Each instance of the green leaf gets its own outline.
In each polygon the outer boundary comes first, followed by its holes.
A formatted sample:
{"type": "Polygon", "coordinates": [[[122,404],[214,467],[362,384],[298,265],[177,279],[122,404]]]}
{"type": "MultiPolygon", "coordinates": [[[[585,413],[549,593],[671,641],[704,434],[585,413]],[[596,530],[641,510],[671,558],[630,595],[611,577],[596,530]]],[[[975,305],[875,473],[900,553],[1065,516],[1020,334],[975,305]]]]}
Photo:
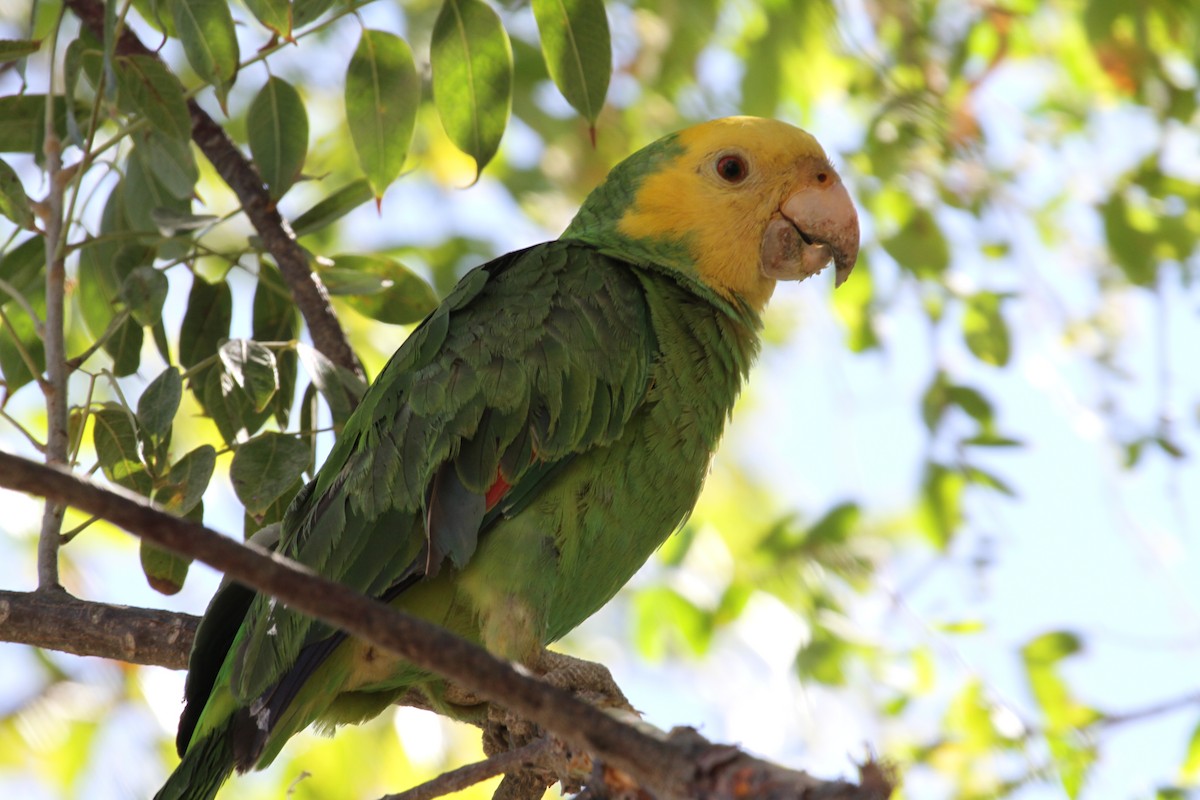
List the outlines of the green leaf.
{"type": "Polygon", "coordinates": [[[177,368],[173,366],[169,366],[146,387],[139,399],[137,409],[137,417],[142,429],[149,437],[160,438],[166,436],[170,430],[181,401],[182,391],[182,378],[177,368]]]}
{"type": "Polygon", "coordinates": [[[93,413],[93,442],[99,462],[106,477],[114,483],[148,497],[153,489],[153,482],[141,455],[142,447],[132,414],[126,409],[111,403],[93,413]]]}
{"type": "Polygon", "coordinates": [[[1193,730],[1188,743],[1184,760],[1179,769],[1179,782],[1189,785],[1200,783],[1200,721],[1193,730]]]}
{"type": "Polygon", "coordinates": [[[173,514],[188,514],[199,504],[215,470],[216,450],[210,445],[205,444],[197,447],[171,466],[167,478],[167,483],[156,490],[155,501],[173,514]]]}
{"type": "Polygon", "coordinates": [[[437,306],[437,298],[431,286],[400,262],[384,256],[339,255],[333,258],[334,268],[321,270],[320,274],[331,294],[342,295],[349,305],[364,316],[391,324],[411,324],[419,321],[437,306]]]}
{"type": "Polygon", "coordinates": [[[22,184],[14,169],[6,162],[0,159],[0,214],[12,220],[18,227],[30,230],[35,230],[35,219],[29,201],[22,184]]]}
{"type": "Polygon", "coordinates": [[[179,335],[179,363],[185,368],[191,368],[203,360],[217,353],[220,341],[228,337],[232,318],[232,294],[225,280],[213,285],[198,276],[194,277],[179,335]]]}
{"type": "Polygon", "coordinates": [[[683,644],[693,656],[703,655],[711,644],[713,629],[711,616],[674,590],[664,586],[639,591],[634,598],[634,637],[639,650],[644,657],[650,660],[660,660],[669,654],[674,643],[683,644]]]}
{"type": "Polygon", "coordinates": [[[309,128],[305,105],[296,89],[282,79],[272,76],[255,97],[247,113],[247,136],[254,161],[273,198],[279,198],[291,187],[300,174],[307,153],[309,128]]]}
{"type": "Polygon", "coordinates": [[[351,211],[374,197],[370,183],[365,179],[359,179],[339,189],[296,218],[291,225],[297,237],[310,234],[325,227],[341,218],[351,211]]]}
{"type": "MultiPolygon", "coordinates": [[[[99,337],[107,330],[121,301],[121,290],[125,280],[137,267],[151,264],[155,251],[128,238],[124,244],[120,235],[128,233],[121,200],[122,183],[110,195],[102,215],[101,232],[105,238],[90,240],[81,248],[78,273],[78,299],[84,322],[94,337],[99,337]]],[[[142,326],[129,317],[104,341],[103,349],[113,360],[112,370],[116,376],[131,375],[138,369],[143,339],[142,326]]]]}
{"type": "MultiPolygon", "coordinates": [[[[191,120],[185,100],[183,86],[171,71],[157,58],[146,55],[116,56],[114,63],[121,108],[146,120],[152,128],[173,141],[187,142],[191,135],[191,120]]],[[[187,3],[174,3],[178,7],[187,3]]]]}
{"type": "Polygon", "coordinates": [[[346,117],[359,162],[377,200],[399,173],[411,144],[420,97],[420,85],[411,50],[403,39],[383,31],[365,29],[349,64],[345,81],[346,117]]]}
{"type": "Polygon", "coordinates": [[[164,595],[174,595],[181,590],[190,567],[191,558],[179,555],[160,548],[147,540],[143,539],[140,544],[139,553],[141,566],[149,584],[153,589],[164,595]]]}
{"type": "Polygon", "coordinates": [[[270,415],[269,411],[256,411],[248,395],[225,369],[217,367],[203,370],[203,386],[193,381],[193,388],[202,399],[202,404],[226,442],[231,445],[244,441],[258,431],[270,415]]]}
{"type": "Polygon", "coordinates": [[[445,0],[435,23],[432,36],[431,59],[434,102],[446,133],[456,146],[475,160],[478,176],[497,151],[510,114],[512,98],[513,60],[511,44],[498,14],[482,0],[445,0]]]}
{"type": "Polygon", "coordinates": [[[1068,796],[1073,798],[1079,795],[1096,756],[1094,746],[1083,738],[1080,732],[1103,717],[1099,712],[1079,702],[1072,694],[1059,669],[1060,660],[1082,651],[1082,642],[1076,634],[1066,631],[1054,631],[1039,636],[1027,643],[1021,651],[1032,693],[1045,718],[1045,736],[1060,779],[1068,796]]]}
{"type": "Polygon", "coordinates": [[[550,76],[565,98],[593,127],[603,105],[612,71],[612,50],[607,18],[602,0],[533,0],[532,6],[539,31],[542,49],[550,76]]]}
{"type": "Polygon", "coordinates": [[[292,8],[289,0],[244,0],[247,7],[264,26],[275,33],[286,39],[291,38],[292,20],[292,8]]]}
{"type": "Polygon", "coordinates": [[[274,354],[267,348],[257,342],[241,338],[230,340],[221,345],[219,352],[220,360],[237,385],[246,395],[255,411],[260,413],[269,405],[279,387],[279,379],[274,354]]]}
{"type": "Polygon", "coordinates": [[[245,506],[248,513],[255,517],[261,514],[290,487],[295,484],[309,464],[309,448],[295,436],[273,432],[267,432],[251,439],[237,447],[230,468],[230,476],[235,493],[245,506]]]}
{"type": "MultiPolygon", "coordinates": [[[[32,153],[40,158],[44,148],[46,103],[46,96],[38,94],[0,96],[0,152],[11,152],[32,153]]],[[[66,120],[67,108],[64,98],[57,96],[53,98],[55,129],[61,139],[68,136],[66,120]]]]}
{"type": "MultiPolygon", "coordinates": [[[[36,377],[29,369],[21,352],[21,348],[30,357],[39,376],[45,369],[44,345],[37,332],[35,323],[17,302],[9,301],[3,307],[15,332],[15,337],[6,329],[0,327],[0,382],[5,388],[5,393],[10,394],[33,381],[36,377]]],[[[25,296],[40,319],[44,319],[46,310],[44,285],[25,292],[25,296]]],[[[40,237],[28,241],[41,242],[40,237]]],[[[5,397],[0,393],[0,404],[5,397]]],[[[0,297],[7,297],[1,291],[0,297]]],[[[7,262],[7,257],[0,265],[7,262]]]]}
{"type": "Polygon", "coordinates": [[[938,278],[948,268],[950,261],[949,247],[935,218],[927,209],[917,208],[908,220],[895,235],[882,240],[883,248],[902,268],[921,278],[938,278]]]}
{"type": "Polygon", "coordinates": [[[812,628],[812,638],[798,651],[795,662],[795,666],[801,679],[813,680],[828,686],[842,686],[846,684],[846,662],[853,651],[851,644],[822,625],[817,625],[812,628]]]}
{"type": "Polygon", "coordinates": [[[150,131],[144,136],[140,137],[132,152],[139,160],[141,168],[150,175],[175,198],[181,200],[190,200],[193,195],[193,189],[199,177],[199,171],[189,141],[172,139],[157,131],[150,131]]]}
{"type": "Polygon", "coordinates": [[[360,379],[347,369],[335,364],[314,348],[300,341],[297,346],[299,357],[314,384],[329,405],[335,427],[340,427],[348,419],[367,388],[360,379]]]}
{"type": "Polygon", "coordinates": [[[301,28],[316,20],[333,5],[333,0],[294,0],[292,11],[292,22],[293,30],[301,28]]]}
{"type": "Polygon", "coordinates": [[[18,40],[0,39],[0,64],[6,64],[14,62],[26,57],[38,51],[41,45],[41,40],[18,40]]]}
{"type": "Polygon", "coordinates": [[[856,527],[861,516],[861,510],[857,503],[849,502],[844,502],[833,507],[819,520],[809,528],[806,537],[807,543],[814,545],[828,545],[845,543],[856,527]]]}
{"type": "Polygon", "coordinates": [[[162,311],[168,293],[169,281],[161,271],[149,266],[138,266],[129,273],[123,282],[119,294],[120,298],[129,308],[134,320],[142,326],[152,326],[161,319],[162,311]]]}
{"type": "Polygon", "coordinates": [[[221,107],[225,112],[227,94],[235,79],[239,60],[239,51],[233,20],[227,0],[177,0],[171,3],[174,23],[189,63],[199,76],[214,87],[221,107]]]}
{"type": "Polygon", "coordinates": [[[1006,366],[1011,354],[1011,339],[1008,327],[1000,310],[1000,303],[1004,296],[991,292],[979,292],[968,299],[964,312],[963,323],[964,339],[971,352],[981,361],[996,366],[1006,366]]]}
{"type": "MultiPolygon", "coordinates": [[[[19,292],[26,295],[33,294],[40,288],[44,289],[45,243],[43,236],[36,235],[24,240],[19,244],[0,255],[0,275],[19,292]]],[[[0,289],[0,302],[7,302],[8,298],[0,289]]]]}
{"type": "Polygon", "coordinates": [[[966,477],[960,472],[932,462],[927,465],[922,487],[922,494],[919,511],[922,530],[938,550],[945,550],[962,521],[962,494],[966,484],[966,477]]]}
{"type": "MultiPolygon", "coordinates": [[[[255,341],[293,341],[299,335],[299,315],[277,269],[260,262],[259,278],[256,286],[252,309],[252,334],[255,341]]],[[[273,405],[273,413],[280,426],[286,428],[294,396],[298,367],[298,356],[294,349],[286,349],[276,353],[279,387],[273,405]]]]}

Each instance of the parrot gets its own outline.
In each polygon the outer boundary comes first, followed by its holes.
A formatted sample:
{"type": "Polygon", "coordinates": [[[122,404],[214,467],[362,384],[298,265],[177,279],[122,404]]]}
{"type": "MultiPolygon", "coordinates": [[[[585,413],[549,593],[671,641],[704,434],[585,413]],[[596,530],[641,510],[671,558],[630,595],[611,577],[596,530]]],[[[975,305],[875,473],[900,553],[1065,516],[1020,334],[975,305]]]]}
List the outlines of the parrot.
{"type": "MultiPolygon", "coordinates": [[[[839,286],[855,266],[859,247],[858,217],[846,185],[813,135],[780,120],[730,117],[704,122],[658,139],[617,164],[588,196],[559,238],[498,257],[468,272],[395,351],[345,423],[322,466],[289,504],[277,531],[276,550],[299,564],[485,647],[495,655],[536,669],[540,653],[607,603],[687,517],[696,502],[727,419],[759,349],[762,314],[777,282],[806,279],[832,263],[839,286]]],[[[176,746],[182,759],[155,800],[209,800],[233,772],[267,767],[292,735],[314,723],[325,730],[373,718],[414,688],[442,712],[455,714],[444,682],[391,654],[230,581],[217,590],[199,624],[190,656],[176,746]]]]}

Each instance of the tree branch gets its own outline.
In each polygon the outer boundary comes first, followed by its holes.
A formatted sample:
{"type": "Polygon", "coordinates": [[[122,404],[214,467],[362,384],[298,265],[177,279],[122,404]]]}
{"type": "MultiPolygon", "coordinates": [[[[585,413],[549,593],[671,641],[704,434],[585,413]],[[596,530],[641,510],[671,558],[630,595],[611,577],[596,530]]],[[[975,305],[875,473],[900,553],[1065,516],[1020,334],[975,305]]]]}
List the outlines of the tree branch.
{"type": "Polygon", "coordinates": [[[0,451],[0,485],[70,505],[107,520],[159,546],[206,563],[242,583],[276,597],[285,604],[375,644],[541,726],[569,745],[632,777],[644,788],[660,798],[746,798],[756,796],[741,790],[745,786],[763,787],[762,797],[884,798],[891,792],[890,780],[838,785],[838,793],[824,793],[831,784],[750,758],[733,747],[658,739],[632,727],[560,689],[524,675],[486,651],[438,627],[359,594],[341,584],[330,581],[277,554],[251,544],[244,545],[193,522],[158,511],[143,498],[116,487],[109,489],[68,472],[0,451]]]}
{"type": "MultiPolygon", "coordinates": [[[[188,106],[192,124],[192,139],[209,160],[217,172],[236,194],[244,211],[276,263],[309,329],[315,347],[337,365],[344,367],[365,381],[365,375],[330,304],[327,290],[309,267],[307,254],[298,244],[288,223],[279,213],[253,163],[246,158],[220,127],[194,99],[188,99],[188,106]]],[[[67,0],[66,4],[95,36],[104,40],[103,3],[98,0],[67,0]]],[[[125,26],[116,45],[116,53],[158,56],[145,46],[133,31],[125,26]]],[[[351,397],[351,407],[357,402],[351,397]]]]}
{"type": "Polygon", "coordinates": [[[186,669],[188,656],[199,617],[162,610],[137,608],[82,600],[62,591],[15,592],[0,590],[0,640],[56,650],[82,656],[93,656],[175,669],[186,669]]]}

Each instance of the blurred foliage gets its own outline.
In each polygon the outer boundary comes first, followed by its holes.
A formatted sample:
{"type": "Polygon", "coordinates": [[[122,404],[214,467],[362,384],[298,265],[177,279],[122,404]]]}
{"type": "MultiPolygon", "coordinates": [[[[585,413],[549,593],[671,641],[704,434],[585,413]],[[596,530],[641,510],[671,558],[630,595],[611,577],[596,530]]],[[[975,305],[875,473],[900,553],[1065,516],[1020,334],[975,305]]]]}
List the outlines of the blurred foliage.
{"type": "MultiPolygon", "coordinates": [[[[1194,310],[1200,229],[1200,12],[1175,0],[799,3],[788,0],[567,0],[399,0],[348,4],[340,0],[137,0],[107,4],[107,30],[132,29],[165,60],[121,55],[80,28],[60,2],[19,0],[0,11],[0,433],[6,449],[45,440],[36,376],[43,371],[45,134],[48,120],[67,148],[68,354],[80,358],[71,393],[72,462],[194,519],[236,496],[246,536],[278,519],[363,385],[308,344],[279,274],[229,192],[192,144],[185,98],[197,98],[249,155],[327,286],[363,360],[374,373],[398,342],[467,268],[513,244],[511,229],[533,226],[552,237],[612,164],[650,139],[699,119],[733,113],[781,116],[817,131],[850,183],[864,220],[863,264],[831,304],[843,336],[825,344],[857,359],[891,359],[912,342],[895,335],[897,315],[917,319],[927,358],[911,423],[923,436],[906,505],[880,505],[869,493],[811,508],[725,455],[695,515],[629,596],[631,639],[645,657],[698,659],[715,650],[769,597],[803,633],[790,668],[800,682],[860,697],[879,737],[873,744],[908,776],[905,796],[1006,797],[1056,785],[1069,796],[1106,796],[1094,782],[1111,730],[1141,721],[1083,700],[1069,668],[1087,645],[1083,631],[1034,631],[1008,647],[1027,684],[1019,710],[944,651],[988,631],[988,622],[949,611],[915,644],[855,621],[874,601],[903,606],[894,565],[923,559],[952,566],[966,536],[977,544],[980,506],[1019,502],[998,456],[1038,445],[1011,433],[996,388],[1030,349],[1051,340],[1085,365],[1103,400],[1093,409],[1112,445],[1114,469],[1145,470],[1149,452],[1189,464],[1196,434],[1165,386],[1152,409],[1132,399],[1124,343],[1133,332],[1124,304],[1144,296],[1165,316],[1168,291],[1183,292],[1194,310]],[[478,181],[493,207],[482,226],[468,194],[451,191],[478,181]]],[[[17,705],[0,707],[0,770],[30,795],[94,796],[114,734],[155,739],[164,758],[129,780],[148,790],[171,762],[134,668],[66,669],[60,659],[36,653],[24,670],[43,677],[17,705]],[[138,734],[110,731],[127,711],[138,734]]],[[[441,764],[413,768],[381,722],[318,745],[293,743],[272,781],[238,785],[249,796],[275,796],[303,770],[295,796],[365,796],[398,789],[441,764]]],[[[1170,774],[1153,774],[1157,797],[1180,797],[1200,787],[1200,724],[1170,774]]],[[[179,591],[189,565],[146,547],[140,565],[156,590],[179,591]]],[[[80,522],[62,556],[70,568],[90,521],[80,522]]],[[[783,345],[791,339],[768,317],[768,340],[783,345]]],[[[1157,357],[1171,361],[1165,333],[1157,357]]]]}

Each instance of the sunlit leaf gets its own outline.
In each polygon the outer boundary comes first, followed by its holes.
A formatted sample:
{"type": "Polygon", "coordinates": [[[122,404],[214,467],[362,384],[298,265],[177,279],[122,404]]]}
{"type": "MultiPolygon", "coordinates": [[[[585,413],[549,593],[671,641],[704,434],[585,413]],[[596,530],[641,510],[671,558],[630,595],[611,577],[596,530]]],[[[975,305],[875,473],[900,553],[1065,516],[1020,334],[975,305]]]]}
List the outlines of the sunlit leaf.
{"type": "Polygon", "coordinates": [[[935,218],[927,209],[918,208],[912,214],[905,225],[895,234],[882,240],[883,247],[903,269],[923,278],[937,278],[948,268],[950,261],[949,247],[935,218]]]}
{"type": "Polygon", "coordinates": [[[271,76],[252,102],[247,114],[247,136],[254,161],[274,198],[279,198],[290,188],[300,174],[307,153],[309,128],[307,115],[303,101],[294,87],[282,79],[271,76]]]}
{"type": "Polygon", "coordinates": [[[962,495],[967,481],[962,473],[936,463],[929,463],[926,468],[922,486],[920,509],[921,530],[938,549],[946,549],[962,521],[962,495]]]}
{"type": "Polygon", "coordinates": [[[533,0],[532,4],[548,71],[552,79],[567,100],[593,127],[604,103],[612,70],[612,49],[606,12],[602,0],[533,0]]]}
{"type": "Polygon", "coordinates": [[[252,340],[239,338],[226,341],[219,349],[219,357],[226,370],[237,385],[246,393],[255,411],[261,412],[269,405],[279,387],[279,381],[275,357],[270,349],[252,340]]]}
{"type": "Polygon", "coordinates": [[[981,361],[996,366],[1004,366],[1008,363],[1011,353],[1011,338],[1007,324],[1000,310],[1002,296],[992,292],[980,292],[969,298],[964,309],[963,326],[964,339],[971,352],[981,361]]]}
{"type": "Polygon", "coordinates": [[[286,38],[291,36],[292,16],[292,8],[290,0],[244,0],[247,7],[262,24],[270,30],[286,38]]]}
{"type": "Polygon", "coordinates": [[[477,176],[496,153],[509,117],[512,95],[513,58],[510,41],[498,14],[483,0],[445,0],[433,28],[431,58],[434,103],[447,134],[456,147],[475,159],[477,176]]]}
{"type": "Polygon", "coordinates": [[[93,444],[102,469],[106,477],[116,484],[149,497],[154,485],[141,454],[141,443],[132,413],[114,404],[108,404],[93,412],[93,444]]]}
{"type": "Polygon", "coordinates": [[[387,187],[398,175],[406,157],[412,139],[420,96],[420,84],[411,50],[403,39],[383,31],[365,29],[350,61],[345,78],[345,95],[346,117],[359,162],[376,198],[380,198],[387,187]]]}
{"type": "Polygon", "coordinates": [[[42,42],[38,40],[22,40],[0,39],[0,64],[7,64],[28,56],[38,51],[42,42]]]}
{"type": "Polygon", "coordinates": [[[341,218],[373,197],[370,183],[365,179],[360,179],[344,186],[326,197],[294,220],[291,226],[297,237],[303,236],[321,229],[341,218]]]}
{"type": "Polygon", "coordinates": [[[333,258],[333,268],[322,270],[321,275],[331,294],[341,295],[352,308],[370,318],[393,324],[412,324],[422,319],[437,306],[437,297],[430,285],[398,261],[384,256],[339,255],[333,258]]]}

